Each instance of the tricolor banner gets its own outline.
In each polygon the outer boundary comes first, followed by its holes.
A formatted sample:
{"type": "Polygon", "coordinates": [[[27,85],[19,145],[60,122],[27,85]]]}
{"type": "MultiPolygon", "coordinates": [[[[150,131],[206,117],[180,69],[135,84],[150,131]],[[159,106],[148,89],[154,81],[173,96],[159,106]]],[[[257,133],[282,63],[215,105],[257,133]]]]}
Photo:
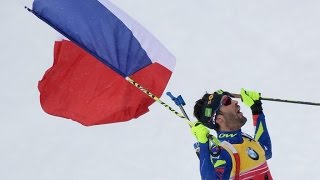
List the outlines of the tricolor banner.
{"type": "Polygon", "coordinates": [[[154,101],[138,89],[126,81],[124,77],[130,77],[157,96],[161,96],[170,78],[175,65],[175,58],[157,39],[138,23],[118,8],[106,0],[34,0],[31,12],[62,34],[67,39],[54,42],[54,62],[52,67],[47,70],[43,78],[39,83],[40,99],[43,110],[52,115],[68,118],[87,126],[126,121],[138,117],[147,112],[149,107],[154,101]]]}

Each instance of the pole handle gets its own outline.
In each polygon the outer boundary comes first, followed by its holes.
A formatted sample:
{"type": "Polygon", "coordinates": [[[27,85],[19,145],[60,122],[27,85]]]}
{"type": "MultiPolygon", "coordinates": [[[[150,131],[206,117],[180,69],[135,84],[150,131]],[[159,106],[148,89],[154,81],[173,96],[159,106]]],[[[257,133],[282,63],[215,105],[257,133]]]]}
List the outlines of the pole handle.
{"type": "Polygon", "coordinates": [[[158,102],[172,112],[178,116],[186,121],[191,128],[193,125],[193,124],[188,118],[181,114],[177,111],[175,110],[167,104],[161,100],[160,99],[160,98],[156,96],[152,93],[143,87],[138,83],[129,77],[126,77],[126,80],[137,88],[143,92],[147,95],[154,100],[158,102]]]}
{"type": "Polygon", "coordinates": [[[167,92],[166,94],[174,101],[176,99],[172,94],[171,92],[167,92]]]}
{"type": "Polygon", "coordinates": [[[188,116],[183,107],[185,105],[186,105],[181,95],[180,95],[177,97],[173,96],[171,92],[167,92],[166,94],[170,97],[172,101],[174,101],[177,106],[179,107],[182,112],[184,116],[185,117],[190,121],[191,121],[188,116]]]}
{"type": "Polygon", "coordinates": [[[177,106],[182,106],[186,105],[184,100],[183,99],[181,95],[180,95],[176,97],[173,96],[171,92],[167,92],[166,94],[172,99],[170,100],[173,100],[177,106]]]}
{"type": "MultiPolygon", "coordinates": [[[[275,98],[271,98],[261,97],[261,100],[271,101],[278,102],[292,103],[299,104],[312,105],[316,106],[320,106],[320,103],[310,102],[303,101],[289,100],[275,98]]],[[[236,98],[240,98],[241,100],[241,96],[240,94],[232,93],[230,94],[236,98]]]]}

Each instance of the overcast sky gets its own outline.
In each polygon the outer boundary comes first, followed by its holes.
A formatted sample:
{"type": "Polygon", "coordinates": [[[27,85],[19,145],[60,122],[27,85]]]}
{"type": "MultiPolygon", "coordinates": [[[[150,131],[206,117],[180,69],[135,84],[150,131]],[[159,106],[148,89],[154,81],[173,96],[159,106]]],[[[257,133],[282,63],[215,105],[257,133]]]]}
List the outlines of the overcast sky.
{"type": "MultiPolygon", "coordinates": [[[[194,139],[186,123],[158,103],[154,103],[147,114],[128,122],[90,127],[85,127],[72,121],[46,114],[40,106],[37,84],[53,61],[53,43],[57,36],[55,31],[23,8],[24,5],[30,5],[30,0],[3,1],[4,6],[0,12],[1,16],[0,90],[0,110],[1,114],[0,139],[0,180],[32,180],[122,180],[189,180],[200,179],[199,170],[199,163],[193,148],[194,139]]],[[[164,0],[160,1],[148,0],[113,0],[111,1],[143,25],[167,47],[177,57],[177,65],[166,89],[176,95],[182,94],[187,104],[185,109],[191,118],[194,102],[202,96],[206,91],[211,92],[221,88],[238,94],[242,87],[259,91],[266,97],[320,102],[320,87],[319,83],[320,71],[320,2],[315,0],[304,1],[292,0],[232,1],[204,0],[200,1],[190,0],[164,0]]],[[[263,105],[273,145],[273,158],[268,162],[275,179],[319,179],[320,164],[317,157],[320,145],[320,139],[317,132],[320,127],[320,107],[270,102],[263,101],[263,105]]],[[[248,121],[242,131],[253,134],[252,122],[248,121]]],[[[240,103],[244,114],[251,120],[250,110],[240,103]]],[[[175,107],[169,98],[164,95],[160,98],[165,102],[175,107]]]]}

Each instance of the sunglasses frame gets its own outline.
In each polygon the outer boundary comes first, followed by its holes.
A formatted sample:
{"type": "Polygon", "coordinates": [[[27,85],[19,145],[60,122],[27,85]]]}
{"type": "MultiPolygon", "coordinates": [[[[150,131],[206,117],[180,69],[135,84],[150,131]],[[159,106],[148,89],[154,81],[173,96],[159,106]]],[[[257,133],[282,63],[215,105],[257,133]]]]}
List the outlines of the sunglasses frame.
{"type": "Polygon", "coordinates": [[[220,110],[221,106],[228,106],[232,104],[232,98],[229,96],[225,97],[227,98],[221,99],[220,106],[214,111],[214,115],[208,120],[208,123],[214,123],[215,125],[215,119],[217,115],[221,115],[222,114],[220,110]]]}

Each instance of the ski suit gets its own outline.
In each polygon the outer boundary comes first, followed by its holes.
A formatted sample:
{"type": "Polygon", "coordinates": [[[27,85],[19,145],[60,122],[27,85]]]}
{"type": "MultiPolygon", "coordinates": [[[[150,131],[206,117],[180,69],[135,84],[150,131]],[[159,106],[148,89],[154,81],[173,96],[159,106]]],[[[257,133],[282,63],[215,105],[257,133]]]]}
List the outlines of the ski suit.
{"type": "Polygon", "coordinates": [[[254,138],[253,138],[246,134],[242,133],[241,129],[237,131],[225,132],[217,131],[217,137],[222,144],[213,146],[208,143],[195,143],[199,153],[200,165],[200,173],[203,180],[220,180],[233,179],[237,180],[241,179],[256,180],[273,180],[266,161],[272,157],[271,142],[269,134],[266,125],[264,113],[259,113],[261,114],[253,115],[254,125],[256,128],[254,138]]]}

